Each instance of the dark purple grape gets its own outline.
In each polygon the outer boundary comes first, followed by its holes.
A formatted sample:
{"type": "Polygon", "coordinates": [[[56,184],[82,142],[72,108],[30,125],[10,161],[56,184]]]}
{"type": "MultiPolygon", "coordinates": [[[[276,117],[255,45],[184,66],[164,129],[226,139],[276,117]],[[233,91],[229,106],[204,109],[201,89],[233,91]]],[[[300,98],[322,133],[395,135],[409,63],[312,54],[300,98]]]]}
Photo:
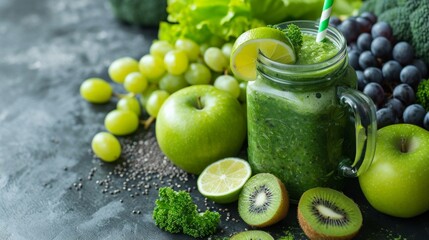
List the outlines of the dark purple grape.
{"type": "Polygon", "coordinates": [[[371,32],[372,24],[372,23],[369,19],[362,17],[357,17],[356,20],[359,30],[360,33],[367,33],[371,32]]]}
{"type": "Polygon", "coordinates": [[[371,44],[373,39],[372,38],[371,34],[367,33],[361,33],[357,39],[357,44],[358,48],[362,51],[371,50],[371,44]]]}
{"type": "Polygon", "coordinates": [[[400,73],[402,69],[402,67],[398,62],[394,60],[391,60],[387,62],[382,66],[382,73],[385,81],[389,83],[396,82],[398,82],[400,79],[400,73]]]}
{"type": "Polygon", "coordinates": [[[389,59],[391,56],[392,47],[390,41],[386,38],[382,36],[381,36],[374,38],[371,44],[371,51],[375,57],[385,60],[389,59]]]}
{"type": "Polygon", "coordinates": [[[363,93],[372,99],[375,105],[380,106],[384,101],[384,91],[383,87],[379,84],[374,82],[369,82],[364,88],[363,93]]]}
{"type": "Polygon", "coordinates": [[[419,104],[412,104],[405,108],[403,115],[403,119],[404,123],[415,124],[413,125],[423,126],[424,119],[426,114],[426,110],[419,104]]]}
{"type": "Polygon", "coordinates": [[[361,51],[358,47],[356,42],[351,42],[353,43],[349,43],[347,46],[347,48],[348,52],[353,51],[357,51],[355,52],[361,53],[361,51]]]}
{"type": "Polygon", "coordinates": [[[403,83],[401,83],[394,88],[392,93],[393,97],[398,99],[402,101],[403,102],[405,106],[407,106],[415,102],[416,98],[415,97],[415,93],[413,89],[410,85],[403,83]]]}
{"type": "Polygon", "coordinates": [[[362,52],[359,58],[359,64],[362,69],[365,69],[369,67],[376,67],[377,65],[377,61],[374,55],[369,51],[366,51],[362,52]]]}
{"type": "Polygon", "coordinates": [[[354,42],[357,38],[359,34],[359,28],[357,23],[355,19],[351,18],[349,18],[345,20],[337,27],[344,36],[348,43],[354,42]]]}
{"type": "Polygon", "coordinates": [[[380,129],[383,127],[397,123],[397,118],[395,112],[390,108],[382,108],[378,110],[377,110],[376,114],[377,122],[377,128],[380,129]]]}
{"type": "Polygon", "coordinates": [[[428,69],[426,64],[420,59],[414,59],[412,63],[412,65],[416,66],[419,70],[421,73],[422,78],[426,79],[428,76],[428,69]]]}
{"type": "Polygon", "coordinates": [[[394,59],[400,63],[403,66],[410,64],[411,64],[414,58],[414,52],[413,48],[409,43],[405,42],[398,42],[393,48],[392,53],[393,59],[394,59]]]}
{"type": "Polygon", "coordinates": [[[331,16],[329,20],[329,24],[335,27],[339,26],[341,23],[342,22],[340,18],[339,20],[339,18],[335,16],[331,16]]]}
{"type": "Polygon", "coordinates": [[[392,98],[387,101],[387,103],[383,107],[390,108],[395,112],[396,116],[402,116],[405,108],[404,104],[398,99],[396,98],[392,98]]]}
{"type": "Polygon", "coordinates": [[[378,22],[374,24],[371,30],[371,34],[374,39],[377,37],[382,36],[390,40],[391,40],[393,35],[392,33],[392,29],[388,23],[384,22],[378,22]]]}
{"type": "Polygon", "coordinates": [[[363,72],[365,79],[369,82],[375,82],[381,84],[382,84],[383,80],[383,77],[382,72],[379,68],[373,67],[367,67],[363,72]]]}
{"type": "Polygon", "coordinates": [[[359,63],[359,59],[360,53],[354,50],[352,50],[348,52],[349,63],[355,70],[359,70],[360,68],[359,63]]]}
{"type": "Polygon", "coordinates": [[[427,130],[429,131],[429,112],[427,112],[424,118],[423,123],[423,127],[427,130]]]}
{"type": "Polygon", "coordinates": [[[363,12],[360,14],[360,18],[361,17],[367,18],[372,24],[375,24],[377,21],[377,16],[374,14],[370,12],[363,12]]]}
{"type": "Polygon", "coordinates": [[[358,83],[358,90],[363,91],[364,88],[368,82],[367,81],[364,76],[363,72],[359,70],[356,70],[357,79],[358,83]]]}
{"type": "Polygon", "coordinates": [[[416,87],[420,81],[422,79],[421,74],[417,67],[413,65],[408,65],[403,68],[400,73],[400,80],[402,83],[406,83],[413,87],[416,87]]]}

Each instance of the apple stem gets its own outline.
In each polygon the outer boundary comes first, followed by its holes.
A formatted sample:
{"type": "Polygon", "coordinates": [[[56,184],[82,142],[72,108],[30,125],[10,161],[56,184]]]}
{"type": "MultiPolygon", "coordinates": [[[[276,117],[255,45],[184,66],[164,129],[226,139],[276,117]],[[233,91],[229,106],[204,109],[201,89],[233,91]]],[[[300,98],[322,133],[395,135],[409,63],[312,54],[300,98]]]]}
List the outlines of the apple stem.
{"type": "Polygon", "coordinates": [[[406,147],[407,143],[406,139],[402,138],[401,141],[401,152],[406,153],[407,151],[407,145],[406,147]]]}
{"type": "Polygon", "coordinates": [[[147,130],[154,121],[155,119],[155,117],[151,116],[149,118],[141,122],[141,124],[143,124],[145,130],[147,130]]]}
{"type": "Polygon", "coordinates": [[[198,96],[197,99],[197,109],[201,110],[202,108],[203,110],[203,105],[201,101],[201,96],[198,96]]]}

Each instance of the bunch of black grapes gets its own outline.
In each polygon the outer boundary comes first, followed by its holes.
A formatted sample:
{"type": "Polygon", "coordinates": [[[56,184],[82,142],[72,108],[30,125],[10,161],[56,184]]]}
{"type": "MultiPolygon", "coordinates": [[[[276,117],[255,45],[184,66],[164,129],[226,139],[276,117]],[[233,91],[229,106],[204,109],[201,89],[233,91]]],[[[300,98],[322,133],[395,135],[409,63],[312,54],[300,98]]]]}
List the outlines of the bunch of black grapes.
{"type": "Polygon", "coordinates": [[[428,69],[426,65],[422,60],[415,58],[413,47],[409,43],[402,41],[396,41],[393,36],[392,30],[389,24],[385,22],[377,22],[377,16],[368,12],[364,12],[357,16],[352,16],[342,21],[336,17],[331,17],[330,24],[337,28],[343,34],[347,41],[348,49],[349,64],[355,69],[358,79],[358,89],[371,98],[377,107],[377,123],[379,129],[385,126],[398,123],[408,123],[418,125],[429,130],[429,113],[421,105],[416,103],[416,92],[418,84],[428,76],[428,69]]]}

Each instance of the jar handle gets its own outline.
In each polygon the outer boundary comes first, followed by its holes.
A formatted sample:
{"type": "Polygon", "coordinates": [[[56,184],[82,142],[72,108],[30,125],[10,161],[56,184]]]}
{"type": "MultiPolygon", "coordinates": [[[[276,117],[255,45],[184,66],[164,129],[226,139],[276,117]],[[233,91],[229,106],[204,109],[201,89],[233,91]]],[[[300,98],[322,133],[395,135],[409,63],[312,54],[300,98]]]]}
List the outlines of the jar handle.
{"type": "Polygon", "coordinates": [[[339,174],[348,177],[356,177],[366,171],[371,164],[374,156],[375,150],[377,128],[376,115],[376,110],[375,105],[371,99],[357,90],[347,87],[338,87],[337,94],[340,99],[340,103],[348,105],[354,115],[355,119],[356,147],[356,154],[354,162],[352,163],[341,162],[339,166],[339,174]]]}

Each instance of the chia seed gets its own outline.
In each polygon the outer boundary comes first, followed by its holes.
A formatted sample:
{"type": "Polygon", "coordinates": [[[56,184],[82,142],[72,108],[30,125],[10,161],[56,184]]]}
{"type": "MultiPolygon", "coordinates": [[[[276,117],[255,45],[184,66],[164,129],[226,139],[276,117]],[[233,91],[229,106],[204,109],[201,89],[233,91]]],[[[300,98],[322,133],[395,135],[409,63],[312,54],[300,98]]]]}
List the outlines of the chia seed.
{"type": "MultiPolygon", "coordinates": [[[[197,186],[189,184],[189,180],[195,181],[196,176],[188,173],[174,165],[160,150],[153,131],[140,131],[128,137],[118,138],[121,143],[122,153],[120,158],[117,162],[112,164],[103,162],[94,155],[92,161],[95,166],[90,169],[86,177],[77,177],[78,181],[72,184],[71,189],[78,191],[82,189],[84,184],[92,182],[104,197],[117,198],[121,204],[128,198],[131,200],[127,203],[147,204],[147,202],[138,201],[139,198],[146,198],[153,191],[157,192],[159,188],[168,186],[176,190],[183,190],[188,192],[197,191],[197,186]]],[[[216,203],[206,198],[193,198],[198,207],[200,213],[201,209],[215,211],[219,212],[226,222],[239,222],[232,215],[228,208],[219,208],[216,203]]],[[[142,210],[130,210],[132,215],[142,214],[142,210]]],[[[223,226],[220,233],[225,233],[229,226],[223,226]]],[[[94,153],[90,150],[91,154],[94,153]]]]}

